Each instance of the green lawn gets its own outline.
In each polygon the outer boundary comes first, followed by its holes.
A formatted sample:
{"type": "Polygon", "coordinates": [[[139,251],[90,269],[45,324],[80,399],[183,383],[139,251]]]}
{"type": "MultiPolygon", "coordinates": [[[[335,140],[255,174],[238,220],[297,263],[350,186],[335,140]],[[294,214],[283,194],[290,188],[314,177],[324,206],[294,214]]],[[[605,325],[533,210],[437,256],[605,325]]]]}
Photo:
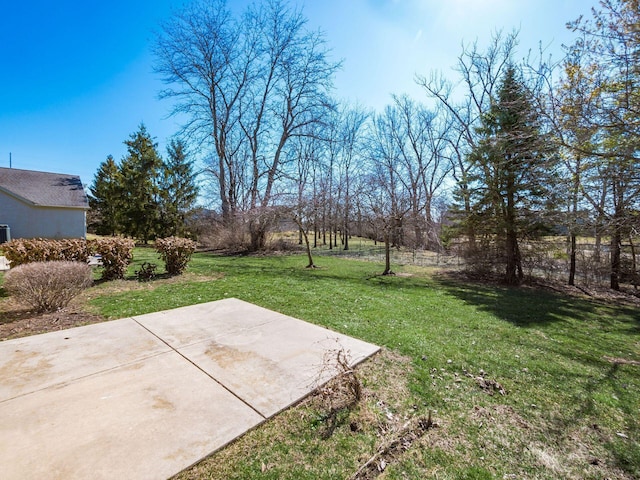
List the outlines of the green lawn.
{"type": "MultiPolygon", "coordinates": [[[[459,283],[415,267],[395,267],[398,277],[380,277],[381,265],[336,257],[317,257],[318,270],[307,270],[304,256],[226,257],[196,253],[185,277],[141,284],[126,282],[136,288],[114,288],[108,282],[93,288],[89,307],[108,317],[116,318],[231,297],[236,297],[386,347],[383,354],[364,364],[359,374],[367,392],[360,405],[342,412],[330,435],[326,434],[327,415],[313,399],[279,416],[184,474],[180,478],[347,478],[406,422],[431,411],[437,425],[387,464],[383,478],[549,478],[640,478],[640,366],[633,363],[640,360],[640,313],[633,307],[600,303],[529,288],[516,289],[459,283]],[[505,395],[480,385],[487,384],[504,387],[505,395]]],[[[136,249],[136,262],[155,261],[153,251],[136,249]]]]}
{"type": "Polygon", "coordinates": [[[390,479],[421,478],[454,479],[629,479],[640,478],[640,312],[634,307],[572,297],[532,288],[509,288],[458,282],[436,274],[433,269],[394,265],[395,277],[380,277],[381,265],[337,256],[316,256],[317,270],[306,270],[306,256],[221,256],[204,253],[195,254],[186,275],[166,279],[156,253],[151,248],[137,248],[126,281],[99,282],[83,296],[86,308],[111,319],[232,297],[239,298],[383,346],[383,352],[360,366],[357,374],[363,386],[363,399],[355,405],[332,412],[333,395],[317,395],[288,410],[182,474],[179,479],[324,479],[349,478],[384,445],[389,445],[408,426],[431,413],[435,426],[388,455],[379,477],[390,479]],[[137,283],[134,272],[144,261],[159,264],[160,276],[151,282],[137,283]]]}

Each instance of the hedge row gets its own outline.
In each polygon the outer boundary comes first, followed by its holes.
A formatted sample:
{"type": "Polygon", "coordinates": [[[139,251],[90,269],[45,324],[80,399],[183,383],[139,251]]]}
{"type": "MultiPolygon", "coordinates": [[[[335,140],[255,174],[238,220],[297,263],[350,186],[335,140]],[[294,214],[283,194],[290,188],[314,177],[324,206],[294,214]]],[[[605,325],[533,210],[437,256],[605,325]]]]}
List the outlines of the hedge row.
{"type": "Polygon", "coordinates": [[[135,244],[133,240],[116,237],[111,238],[103,238],[95,240],[89,240],[87,243],[91,245],[91,251],[100,256],[103,269],[101,277],[106,280],[120,279],[124,278],[127,268],[133,257],[133,251],[135,244]]]}
{"type": "Polygon", "coordinates": [[[76,261],[85,262],[91,253],[89,243],[83,239],[71,239],[55,240],[36,238],[38,239],[16,239],[2,245],[2,249],[6,258],[10,261],[11,267],[15,267],[27,263],[49,261],[76,261]]]}
{"type": "MultiPolygon", "coordinates": [[[[134,240],[117,237],[111,237],[88,240],[80,239],[65,239],[61,240],[45,239],[16,239],[2,245],[2,249],[12,268],[24,264],[38,262],[67,261],[87,262],[91,255],[99,255],[102,263],[102,279],[109,280],[124,278],[127,268],[133,258],[134,240]]],[[[179,275],[185,270],[196,247],[196,242],[188,239],[177,237],[169,237],[156,241],[155,247],[165,265],[166,271],[171,275],[179,275]]]]}
{"type": "Polygon", "coordinates": [[[64,239],[60,240],[46,239],[16,239],[4,244],[2,248],[4,255],[9,262],[12,268],[25,264],[39,262],[72,261],[86,263],[91,255],[100,255],[103,267],[102,278],[109,280],[124,277],[127,267],[131,261],[133,255],[134,241],[127,239],[115,237],[91,240],[77,239],[64,239]]]}

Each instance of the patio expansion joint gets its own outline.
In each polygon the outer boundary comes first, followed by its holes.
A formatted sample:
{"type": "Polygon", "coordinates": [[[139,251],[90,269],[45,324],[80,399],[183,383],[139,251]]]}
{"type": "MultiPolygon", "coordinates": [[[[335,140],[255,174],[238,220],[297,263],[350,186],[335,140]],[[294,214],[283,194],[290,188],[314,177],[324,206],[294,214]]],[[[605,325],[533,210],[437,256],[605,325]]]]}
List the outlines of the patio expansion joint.
{"type": "Polygon", "coordinates": [[[264,421],[268,418],[244,399],[197,364],[177,349],[175,348],[164,339],[156,334],[151,330],[134,318],[131,319],[152,335],[189,363],[204,374],[245,405],[260,416],[264,421]]]}
{"type": "Polygon", "coordinates": [[[114,366],[71,378],[65,381],[48,385],[10,397],[0,399],[0,404],[47,390],[56,389],[82,380],[88,378],[104,374],[104,373],[120,369],[155,357],[164,355],[175,349],[171,349],[170,351],[164,351],[158,352],[115,365],[114,366]]]}

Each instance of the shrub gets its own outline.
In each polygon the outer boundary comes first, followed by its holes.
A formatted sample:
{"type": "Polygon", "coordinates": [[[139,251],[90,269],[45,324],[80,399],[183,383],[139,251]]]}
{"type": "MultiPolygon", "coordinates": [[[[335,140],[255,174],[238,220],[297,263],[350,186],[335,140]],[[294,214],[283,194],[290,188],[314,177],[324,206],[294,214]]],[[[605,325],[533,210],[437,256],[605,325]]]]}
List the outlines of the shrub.
{"type": "Polygon", "coordinates": [[[152,263],[146,262],[142,262],[140,269],[135,271],[136,276],[139,282],[152,280],[155,276],[155,270],[157,269],[157,265],[152,263]]]}
{"type": "Polygon", "coordinates": [[[198,228],[198,243],[208,249],[217,250],[224,250],[232,252],[239,252],[246,251],[250,245],[250,241],[246,224],[239,219],[235,219],[231,225],[224,226],[218,217],[207,217],[205,222],[198,228]]]}
{"type": "Polygon", "coordinates": [[[156,251],[159,252],[161,258],[165,264],[166,271],[171,275],[178,275],[184,272],[191,257],[196,248],[197,244],[193,240],[177,237],[168,237],[156,240],[155,247],[156,251]]]}
{"type": "Polygon", "coordinates": [[[92,270],[86,263],[67,261],[47,261],[22,264],[13,268],[6,273],[3,286],[5,290],[19,301],[27,304],[42,312],[48,312],[55,311],[64,307],[76,296],[92,284],[92,270]]]}
{"type": "Polygon", "coordinates": [[[57,241],[60,249],[60,260],[79,262],[86,262],[91,253],[89,243],[84,239],[65,239],[57,241]]]}
{"type": "Polygon", "coordinates": [[[57,240],[36,238],[38,239],[16,239],[4,244],[3,247],[5,257],[11,262],[11,266],[14,267],[28,263],[48,261],[73,261],[82,262],[86,261],[89,255],[89,251],[87,243],[84,239],[67,239],[57,240]]]}
{"type": "Polygon", "coordinates": [[[126,270],[133,257],[133,249],[135,245],[133,240],[117,237],[103,238],[89,241],[91,250],[101,257],[102,267],[101,278],[105,280],[121,279],[125,277],[126,270]]]}

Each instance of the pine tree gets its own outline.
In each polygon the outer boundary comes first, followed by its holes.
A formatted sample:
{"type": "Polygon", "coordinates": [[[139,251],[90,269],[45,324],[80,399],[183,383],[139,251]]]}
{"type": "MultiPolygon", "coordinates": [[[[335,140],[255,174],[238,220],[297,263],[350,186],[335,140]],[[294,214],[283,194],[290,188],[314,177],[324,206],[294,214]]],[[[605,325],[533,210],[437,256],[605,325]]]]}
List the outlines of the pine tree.
{"type": "Polygon", "coordinates": [[[193,161],[188,159],[184,143],[179,140],[172,140],[167,149],[168,158],[165,162],[162,173],[161,186],[161,236],[177,235],[186,236],[188,232],[186,224],[187,216],[193,209],[198,196],[198,188],[194,171],[193,161]]]}
{"type": "Polygon", "coordinates": [[[130,136],[129,140],[124,142],[128,149],[128,154],[123,159],[120,166],[123,187],[122,194],[123,205],[122,212],[122,225],[123,233],[146,243],[150,239],[154,238],[160,218],[160,188],[159,183],[162,171],[162,160],[157,152],[157,145],[147,131],[145,125],[141,124],[138,131],[130,136]]]}
{"type": "Polygon", "coordinates": [[[120,223],[122,203],[122,178],[118,166],[110,154],[105,161],[101,163],[97,173],[95,175],[93,184],[90,189],[89,203],[96,222],[95,227],[97,234],[104,235],[115,235],[121,231],[120,223]]]}
{"type": "Polygon", "coordinates": [[[541,226],[540,217],[548,198],[550,174],[552,169],[550,152],[546,148],[529,90],[513,66],[508,66],[502,79],[497,95],[488,112],[482,117],[482,125],[478,129],[481,139],[477,147],[471,153],[468,160],[471,164],[473,174],[472,213],[466,220],[474,226],[474,230],[491,236],[502,251],[501,260],[504,264],[505,282],[511,285],[520,284],[523,278],[522,257],[519,245],[520,239],[531,234],[541,226]]]}

